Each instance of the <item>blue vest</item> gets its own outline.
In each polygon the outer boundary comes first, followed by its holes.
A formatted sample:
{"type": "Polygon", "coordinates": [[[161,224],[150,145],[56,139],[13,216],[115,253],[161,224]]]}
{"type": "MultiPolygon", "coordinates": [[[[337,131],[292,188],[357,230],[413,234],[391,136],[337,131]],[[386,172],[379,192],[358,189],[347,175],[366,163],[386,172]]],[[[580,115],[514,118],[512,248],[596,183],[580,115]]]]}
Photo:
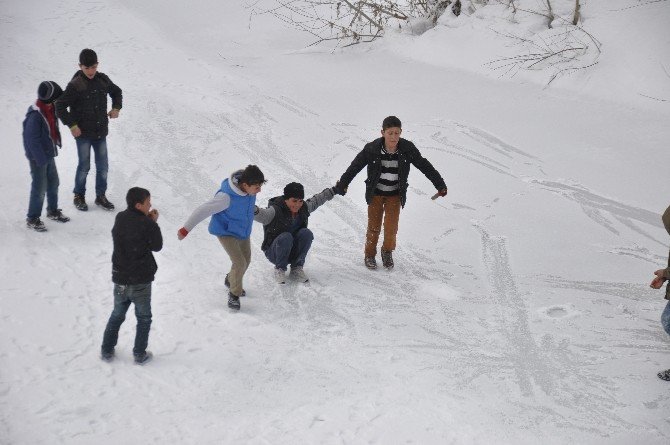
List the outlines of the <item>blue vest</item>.
{"type": "Polygon", "coordinates": [[[231,236],[240,239],[248,239],[251,233],[254,215],[255,195],[248,195],[242,196],[233,191],[229,183],[229,179],[225,179],[222,183],[220,190],[217,192],[224,192],[230,196],[230,206],[226,209],[213,215],[210,221],[209,228],[210,233],[217,236],[231,236]]]}

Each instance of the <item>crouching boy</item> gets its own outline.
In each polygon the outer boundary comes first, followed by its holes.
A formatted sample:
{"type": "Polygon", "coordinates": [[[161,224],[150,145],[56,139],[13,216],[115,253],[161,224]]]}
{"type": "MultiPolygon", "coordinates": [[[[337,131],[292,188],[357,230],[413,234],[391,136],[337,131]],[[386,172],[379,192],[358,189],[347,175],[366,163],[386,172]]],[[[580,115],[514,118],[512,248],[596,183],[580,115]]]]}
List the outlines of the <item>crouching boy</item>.
{"type": "Polygon", "coordinates": [[[313,240],[313,234],[307,226],[310,214],[323,204],[332,199],[335,194],[335,188],[328,188],[304,201],[304,189],[301,183],[292,182],[286,185],[282,196],[278,196],[270,199],[268,208],[262,209],[257,208],[254,219],[264,225],[264,239],[261,247],[269,261],[275,265],[274,276],[277,283],[282,284],[286,283],[286,271],[289,264],[291,266],[290,277],[300,282],[307,282],[308,278],[303,269],[305,261],[313,240]]]}

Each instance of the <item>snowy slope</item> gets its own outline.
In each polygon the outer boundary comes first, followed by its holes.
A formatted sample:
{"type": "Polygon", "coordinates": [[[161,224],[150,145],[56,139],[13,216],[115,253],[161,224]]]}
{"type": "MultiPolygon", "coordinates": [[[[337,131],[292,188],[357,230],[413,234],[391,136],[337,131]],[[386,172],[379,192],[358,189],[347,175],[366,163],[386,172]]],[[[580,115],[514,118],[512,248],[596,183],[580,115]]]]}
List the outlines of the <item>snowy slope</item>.
{"type": "MultiPolygon", "coordinates": [[[[0,444],[203,443],[632,443],[665,444],[670,438],[667,387],[654,373],[670,366],[668,339],[658,322],[664,303],[660,292],[647,288],[653,271],[664,265],[669,241],[659,217],[668,204],[668,101],[644,98],[641,93],[667,100],[668,79],[657,75],[638,80],[639,89],[629,95],[617,84],[635,69],[652,73],[669,56],[656,31],[670,16],[667,1],[640,9],[628,33],[604,32],[617,22],[606,6],[589,1],[584,14],[598,22],[604,47],[637,54],[629,67],[605,49],[598,69],[563,78],[551,89],[532,75],[501,79],[489,73],[473,55],[443,56],[443,44],[470,26],[441,26],[421,36],[394,35],[385,41],[340,51],[304,47],[311,39],[287,29],[268,16],[252,16],[243,6],[204,1],[193,4],[150,1],[40,2],[1,1],[0,84],[6,109],[0,116],[6,156],[0,166],[0,263],[5,276],[0,287],[0,444]],[[156,360],[146,367],[132,366],[133,314],[122,327],[117,360],[110,365],[97,359],[101,337],[111,306],[111,229],[114,215],[95,208],[83,214],[71,206],[71,189],[76,163],[74,140],[67,134],[59,159],[61,207],[73,220],[64,226],[47,221],[48,233],[27,232],[23,223],[29,188],[29,171],[21,147],[21,121],[40,81],[50,78],[63,86],[75,71],[78,52],[86,46],[97,50],[101,69],[124,89],[124,110],[110,126],[110,199],[121,208],[127,188],[138,185],[150,189],[165,239],[154,289],[151,346],[156,360]],[[271,267],[260,250],[262,231],[258,224],[252,233],[253,256],[240,313],[228,312],[223,278],[230,262],[203,222],[181,243],[175,233],[196,205],[209,198],[229,171],[249,163],[259,164],[270,180],[258,198],[261,203],[280,193],[285,183],[298,179],[311,194],[333,185],[364,143],[378,136],[381,120],[391,113],[403,119],[403,136],[413,141],[443,175],[449,187],[449,197],[431,202],[432,184],[413,168],[407,204],[401,215],[395,271],[367,271],[361,263],[366,216],[361,172],[345,197],[337,197],[313,214],[310,225],[316,237],[306,268],[310,284],[277,286],[271,278],[271,267]]],[[[497,54],[496,42],[478,41],[482,54],[497,54]]]]}

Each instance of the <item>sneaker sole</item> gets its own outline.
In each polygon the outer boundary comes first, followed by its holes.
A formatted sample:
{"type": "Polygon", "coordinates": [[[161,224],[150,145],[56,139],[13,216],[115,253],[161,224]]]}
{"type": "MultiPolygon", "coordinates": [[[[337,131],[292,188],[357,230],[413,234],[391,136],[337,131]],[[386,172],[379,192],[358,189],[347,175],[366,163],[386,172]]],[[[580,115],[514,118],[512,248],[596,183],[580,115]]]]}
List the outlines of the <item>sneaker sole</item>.
{"type": "Polygon", "coordinates": [[[61,223],[65,223],[70,221],[70,218],[65,219],[61,218],[57,218],[47,217],[49,219],[53,221],[59,222],[61,223]]]}
{"type": "Polygon", "coordinates": [[[115,209],[114,207],[108,208],[110,207],[106,207],[101,204],[98,204],[96,203],[97,206],[100,207],[105,210],[110,211],[114,210],[115,209]]]}

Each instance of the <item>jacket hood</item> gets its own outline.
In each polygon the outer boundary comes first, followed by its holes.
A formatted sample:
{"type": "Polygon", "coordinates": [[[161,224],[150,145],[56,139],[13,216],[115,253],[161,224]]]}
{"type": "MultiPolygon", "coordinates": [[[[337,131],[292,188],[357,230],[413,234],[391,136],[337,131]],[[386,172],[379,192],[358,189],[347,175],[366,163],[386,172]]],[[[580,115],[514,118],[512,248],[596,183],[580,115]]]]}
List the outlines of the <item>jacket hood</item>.
{"type": "Polygon", "coordinates": [[[239,179],[244,171],[241,169],[236,171],[235,171],[230,175],[229,180],[229,185],[233,191],[237,194],[241,196],[247,196],[247,193],[241,190],[239,186],[239,179]]]}
{"type": "Polygon", "coordinates": [[[670,235],[670,207],[668,207],[665,211],[662,217],[662,219],[666,230],[670,235]]]}

